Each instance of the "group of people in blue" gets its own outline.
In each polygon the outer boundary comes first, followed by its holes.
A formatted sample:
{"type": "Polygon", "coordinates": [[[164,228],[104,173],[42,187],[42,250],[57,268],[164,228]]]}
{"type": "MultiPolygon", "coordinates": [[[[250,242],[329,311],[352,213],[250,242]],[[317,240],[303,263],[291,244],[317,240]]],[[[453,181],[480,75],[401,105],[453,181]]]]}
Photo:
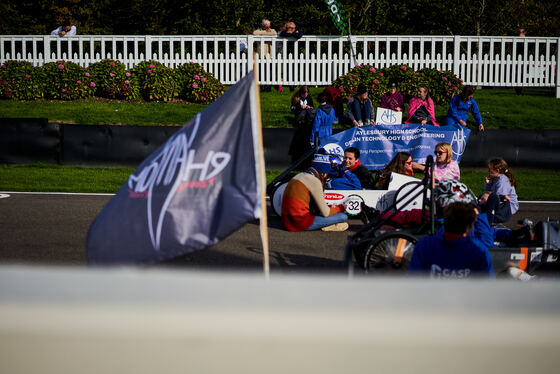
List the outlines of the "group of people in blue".
{"type": "MultiPolygon", "coordinates": [[[[437,183],[435,195],[438,206],[438,216],[443,219],[443,225],[436,234],[422,238],[417,244],[409,268],[409,274],[423,273],[438,278],[463,278],[483,274],[494,276],[489,251],[496,238],[506,240],[527,234],[525,227],[520,233],[499,227],[499,223],[507,222],[519,208],[516,190],[516,180],[506,161],[499,157],[488,159],[488,173],[484,181],[484,193],[477,198],[461,181],[458,163],[452,160],[452,150],[450,144],[443,141],[434,147],[435,162],[434,177],[437,183]]],[[[342,231],[348,229],[347,218],[343,213],[345,207],[333,207],[329,210],[323,209],[331,219],[326,220],[312,207],[325,205],[325,201],[316,193],[309,191],[311,176],[318,178],[323,189],[350,190],[385,188],[389,173],[393,172],[411,175],[417,170],[423,170],[424,166],[413,161],[411,155],[401,151],[375,177],[359,160],[361,150],[349,146],[340,157],[339,167],[322,167],[319,161],[328,152],[324,150],[311,159],[304,172],[308,177],[295,179],[288,184],[289,197],[282,201],[282,218],[286,228],[291,231],[301,231],[321,229],[325,231],[342,231]],[[303,217],[305,224],[298,223],[298,219],[303,217]],[[320,166],[320,171],[313,169],[320,166]]],[[[292,109],[300,130],[304,126],[306,150],[312,146],[317,135],[320,139],[331,136],[333,123],[341,118],[334,108],[335,102],[328,92],[321,93],[317,99],[319,105],[315,111],[307,87],[303,86],[292,98],[292,109]]],[[[454,96],[449,105],[445,125],[467,126],[467,120],[470,112],[480,131],[485,130],[478,105],[474,98],[474,89],[470,86],[465,86],[461,93],[454,96]]],[[[405,123],[438,126],[433,103],[427,87],[421,86],[410,102],[405,123]]],[[[354,126],[375,125],[373,104],[364,85],[360,84],[354,96],[348,99],[346,116],[354,126]]],[[[381,99],[381,107],[401,112],[405,112],[404,101],[395,84],[381,99]]],[[[413,225],[421,213],[408,212],[391,218],[400,225],[413,225]]],[[[381,218],[384,212],[376,212],[381,218]]]]}

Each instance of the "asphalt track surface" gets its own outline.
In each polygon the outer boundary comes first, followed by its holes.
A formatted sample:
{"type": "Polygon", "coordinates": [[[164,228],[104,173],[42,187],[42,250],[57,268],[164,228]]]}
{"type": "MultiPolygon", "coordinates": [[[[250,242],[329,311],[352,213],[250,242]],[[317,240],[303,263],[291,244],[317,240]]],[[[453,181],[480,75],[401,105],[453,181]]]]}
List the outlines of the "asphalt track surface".
{"type": "MultiPolygon", "coordinates": [[[[112,195],[32,193],[18,193],[2,192],[0,196],[0,263],[7,264],[46,265],[68,265],[87,266],[85,245],[87,232],[91,223],[109,200],[112,195]]],[[[350,228],[347,232],[314,232],[292,233],[283,229],[279,217],[271,214],[269,209],[268,223],[271,271],[290,272],[346,272],[343,264],[344,248],[348,235],[354,232],[362,225],[361,221],[354,219],[349,220],[350,228]]],[[[260,271],[262,267],[262,250],[258,220],[245,225],[227,238],[213,247],[186,255],[158,266],[200,269],[203,270],[249,270],[260,271]]],[[[521,202],[519,211],[510,221],[509,226],[513,228],[517,219],[528,218],[536,222],[543,219],[560,219],[560,203],[521,202]]]]}

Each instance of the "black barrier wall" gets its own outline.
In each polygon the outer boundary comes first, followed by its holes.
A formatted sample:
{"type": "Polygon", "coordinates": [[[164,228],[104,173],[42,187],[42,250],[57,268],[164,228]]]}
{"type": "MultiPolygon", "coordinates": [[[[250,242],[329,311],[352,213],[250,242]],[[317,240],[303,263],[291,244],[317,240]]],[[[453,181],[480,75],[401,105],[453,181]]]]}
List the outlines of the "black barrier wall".
{"type": "MultiPolygon", "coordinates": [[[[181,127],[174,126],[152,126],[80,125],[48,123],[47,119],[0,119],[0,163],[28,163],[38,161],[71,165],[114,166],[135,167],[181,127]]],[[[560,169],[560,130],[490,130],[479,132],[475,130],[471,133],[460,165],[486,167],[487,158],[494,156],[501,156],[512,166],[533,167],[553,169],[560,169]]],[[[263,132],[264,155],[267,169],[283,169],[289,166],[290,158],[287,153],[294,129],[286,128],[265,128],[263,132]]]]}

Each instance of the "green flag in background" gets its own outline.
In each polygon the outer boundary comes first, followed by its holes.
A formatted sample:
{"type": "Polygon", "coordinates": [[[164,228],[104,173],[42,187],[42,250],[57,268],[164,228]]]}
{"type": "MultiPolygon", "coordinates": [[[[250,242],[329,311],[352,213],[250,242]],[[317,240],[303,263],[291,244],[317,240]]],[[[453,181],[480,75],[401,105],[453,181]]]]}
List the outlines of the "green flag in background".
{"type": "Polygon", "coordinates": [[[347,24],[344,18],[342,7],[338,0],[325,0],[325,2],[328,6],[331,14],[332,19],[337,29],[344,35],[348,34],[347,28],[347,24]]]}

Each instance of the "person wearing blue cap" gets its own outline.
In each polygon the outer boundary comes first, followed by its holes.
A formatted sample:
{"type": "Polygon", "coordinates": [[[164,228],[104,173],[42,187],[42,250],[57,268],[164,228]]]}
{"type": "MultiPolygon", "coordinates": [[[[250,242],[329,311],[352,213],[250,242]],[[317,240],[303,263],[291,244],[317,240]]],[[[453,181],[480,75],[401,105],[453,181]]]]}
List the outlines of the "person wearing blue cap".
{"type": "Polygon", "coordinates": [[[304,172],[300,173],[291,179],[284,192],[282,199],[281,218],[284,226],[288,231],[298,232],[314,230],[333,231],[345,231],[348,227],[348,217],[344,212],[346,208],[344,205],[328,206],[324,198],[324,188],[329,175],[338,175],[342,167],[342,161],[339,155],[325,153],[323,148],[313,158],[312,166],[304,172]]]}

